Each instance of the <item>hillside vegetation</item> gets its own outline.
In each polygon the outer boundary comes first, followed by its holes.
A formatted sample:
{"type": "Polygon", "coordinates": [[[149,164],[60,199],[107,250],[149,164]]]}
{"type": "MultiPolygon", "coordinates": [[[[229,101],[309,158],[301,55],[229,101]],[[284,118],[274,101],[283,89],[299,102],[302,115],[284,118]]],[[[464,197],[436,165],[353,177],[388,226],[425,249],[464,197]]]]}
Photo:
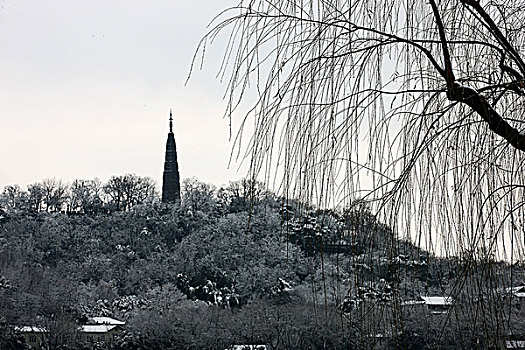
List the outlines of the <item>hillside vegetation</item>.
{"type": "Polygon", "coordinates": [[[340,212],[315,210],[302,203],[284,200],[248,181],[240,181],[220,189],[193,180],[185,182],[181,207],[166,205],[154,200],[130,206],[111,206],[112,210],[74,211],[45,210],[32,206],[9,206],[4,192],[4,207],[0,218],[0,349],[24,348],[12,325],[44,325],[50,332],[50,348],[83,349],[85,344],[65,341],[64,334],[75,331],[77,325],[92,316],[109,316],[126,321],[126,330],[114,345],[115,349],[224,349],[233,344],[268,344],[277,349],[404,348],[454,348],[458,343],[467,349],[474,341],[500,335],[479,326],[510,319],[511,312],[490,307],[498,299],[490,295],[497,285],[510,285],[520,278],[522,269],[517,265],[511,269],[505,264],[436,258],[404,240],[398,240],[389,227],[379,222],[362,201],[340,212]],[[459,306],[453,316],[434,316],[400,306],[403,301],[415,300],[421,295],[453,295],[459,306]],[[485,295],[489,304],[478,304],[485,295]],[[469,318],[474,312],[480,316],[476,319],[469,318]]]}

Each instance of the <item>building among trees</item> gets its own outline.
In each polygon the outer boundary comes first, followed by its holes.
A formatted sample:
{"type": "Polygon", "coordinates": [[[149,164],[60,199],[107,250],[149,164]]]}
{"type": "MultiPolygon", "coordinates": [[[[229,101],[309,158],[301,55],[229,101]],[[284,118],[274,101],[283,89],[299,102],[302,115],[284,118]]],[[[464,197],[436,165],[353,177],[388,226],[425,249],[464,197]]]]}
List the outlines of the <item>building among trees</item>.
{"type": "Polygon", "coordinates": [[[16,327],[15,329],[23,338],[25,342],[31,349],[35,350],[48,349],[52,343],[64,344],[75,344],[79,345],[84,349],[93,349],[112,345],[116,336],[121,332],[126,323],[109,317],[93,317],[88,319],[88,322],[73,329],[64,329],[58,334],[56,329],[48,329],[44,327],[36,326],[28,326],[16,327]]]}
{"type": "Polygon", "coordinates": [[[172,113],[170,109],[169,130],[168,137],[166,145],[165,162],[164,166],[162,194],[162,202],[167,203],[173,203],[180,204],[181,200],[180,189],[180,181],[177,158],[176,147],[173,130],[173,122],[172,113]]]}

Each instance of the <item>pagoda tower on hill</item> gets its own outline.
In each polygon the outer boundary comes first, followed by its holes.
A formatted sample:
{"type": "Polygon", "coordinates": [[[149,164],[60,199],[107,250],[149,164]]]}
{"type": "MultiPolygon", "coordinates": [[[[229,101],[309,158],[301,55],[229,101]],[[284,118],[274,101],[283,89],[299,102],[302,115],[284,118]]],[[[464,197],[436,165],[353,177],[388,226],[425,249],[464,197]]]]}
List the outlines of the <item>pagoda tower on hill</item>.
{"type": "Polygon", "coordinates": [[[169,127],[169,131],[166,146],[164,169],[163,175],[162,198],[162,202],[168,203],[181,204],[180,185],[180,181],[177,158],[176,145],[174,137],[172,113],[170,109],[169,127]]]}

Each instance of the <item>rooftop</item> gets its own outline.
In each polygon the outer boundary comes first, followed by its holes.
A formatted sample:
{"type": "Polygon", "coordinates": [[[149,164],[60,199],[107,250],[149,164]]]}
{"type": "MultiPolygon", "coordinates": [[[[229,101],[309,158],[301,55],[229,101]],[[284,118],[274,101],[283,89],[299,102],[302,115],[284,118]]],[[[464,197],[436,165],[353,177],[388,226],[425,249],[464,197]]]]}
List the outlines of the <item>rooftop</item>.
{"type": "Polygon", "coordinates": [[[118,326],[116,325],[83,325],[79,327],[79,331],[85,333],[106,333],[118,326]]]}
{"type": "Polygon", "coordinates": [[[431,306],[449,306],[453,304],[453,300],[451,297],[437,296],[421,296],[420,299],[425,302],[426,305],[431,306]]]}
{"type": "Polygon", "coordinates": [[[92,317],[89,319],[90,323],[92,323],[98,325],[123,325],[126,323],[109,317],[92,317]]]}
{"type": "Polygon", "coordinates": [[[20,327],[15,327],[15,330],[21,333],[47,333],[48,331],[47,329],[43,327],[31,326],[22,326],[20,327]]]}

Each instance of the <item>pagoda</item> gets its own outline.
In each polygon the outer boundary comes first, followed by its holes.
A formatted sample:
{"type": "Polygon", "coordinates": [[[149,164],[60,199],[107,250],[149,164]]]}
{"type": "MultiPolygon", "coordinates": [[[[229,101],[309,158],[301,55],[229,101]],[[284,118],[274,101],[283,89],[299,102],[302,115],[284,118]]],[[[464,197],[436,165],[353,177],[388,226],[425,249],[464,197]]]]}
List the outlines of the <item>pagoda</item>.
{"type": "Polygon", "coordinates": [[[169,130],[166,146],[164,169],[163,175],[162,198],[162,202],[168,203],[181,204],[180,185],[180,181],[177,158],[176,145],[173,130],[173,122],[172,113],[170,109],[169,130]]]}

